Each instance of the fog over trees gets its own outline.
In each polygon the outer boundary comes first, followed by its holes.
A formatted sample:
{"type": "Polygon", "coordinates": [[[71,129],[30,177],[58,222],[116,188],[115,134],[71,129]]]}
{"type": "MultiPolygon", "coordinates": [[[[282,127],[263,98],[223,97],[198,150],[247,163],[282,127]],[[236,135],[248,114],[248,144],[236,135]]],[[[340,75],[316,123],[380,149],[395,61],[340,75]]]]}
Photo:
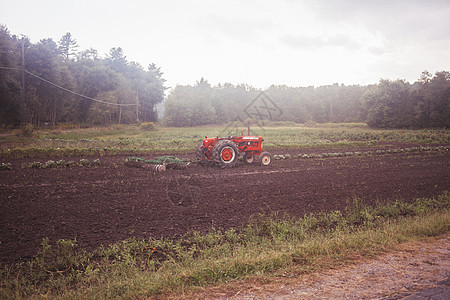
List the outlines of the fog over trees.
{"type": "MultiPolygon", "coordinates": [[[[347,86],[338,84],[316,87],[290,87],[282,85],[271,86],[263,92],[284,112],[278,116],[273,116],[272,121],[287,121],[301,123],[312,121],[319,123],[330,122],[365,122],[373,128],[403,128],[450,127],[450,73],[446,71],[438,72],[434,75],[425,71],[414,85],[399,79],[394,81],[382,78],[378,84],[366,86],[354,85],[347,86]]],[[[178,86],[171,91],[165,102],[165,114],[164,121],[171,126],[187,126],[211,124],[220,124],[236,120],[236,116],[243,116],[242,112],[258,95],[261,91],[246,85],[220,84],[213,87],[203,78],[193,86],[178,86]]]]}
{"type": "MultiPolygon", "coordinates": [[[[164,101],[164,117],[159,121],[168,126],[189,126],[227,123],[234,120],[263,90],[248,85],[224,83],[213,86],[204,78],[199,79],[195,85],[179,85],[170,90],[165,97],[166,89],[162,69],[154,64],[144,67],[137,63],[128,60],[122,48],[118,47],[112,48],[104,58],[94,49],[80,50],[74,37],[68,32],[58,41],[44,39],[34,44],[27,39],[10,34],[6,26],[0,26],[0,127],[15,127],[24,122],[38,126],[71,123],[94,125],[157,121],[156,105],[164,101]],[[25,67],[22,74],[22,42],[24,51],[25,67]],[[22,98],[22,75],[25,79],[25,94],[22,98]]],[[[293,87],[282,85],[273,85],[263,91],[283,112],[273,117],[272,121],[287,121],[301,123],[311,121],[319,123],[328,122],[365,122],[373,128],[403,128],[450,127],[450,74],[447,70],[433,73],[425,71],[418,75],[418,80],[412,84],[403,80],[380,79],[379,83],[367,86],[335,84],[317,87],[293,87]]]]}

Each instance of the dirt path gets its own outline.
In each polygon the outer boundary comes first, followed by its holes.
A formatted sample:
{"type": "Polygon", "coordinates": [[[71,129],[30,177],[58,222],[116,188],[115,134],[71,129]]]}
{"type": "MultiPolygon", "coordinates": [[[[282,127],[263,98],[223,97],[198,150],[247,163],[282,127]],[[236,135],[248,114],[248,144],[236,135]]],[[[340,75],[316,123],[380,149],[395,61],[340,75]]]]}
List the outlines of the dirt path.
{"type": "Polygon", "coordinates": [[[265,283],[261,284],[262,279],[257,277],[238,283],[231,283],[225,286],[206,289],[200,293],[182,296],[183,299],[231,299],[235,300],[262,299],[382,299],[386,300],[403,299],[449,299],[450,293],[448,278],[450,274],[450,233],[440,237],[421,242],[412,242],[399,245],[396,250],[382,255],[374,259],[360,260],[349,266],[308,275],[303,275],[292,277],[286,275],[265,279],[265,283]]]}

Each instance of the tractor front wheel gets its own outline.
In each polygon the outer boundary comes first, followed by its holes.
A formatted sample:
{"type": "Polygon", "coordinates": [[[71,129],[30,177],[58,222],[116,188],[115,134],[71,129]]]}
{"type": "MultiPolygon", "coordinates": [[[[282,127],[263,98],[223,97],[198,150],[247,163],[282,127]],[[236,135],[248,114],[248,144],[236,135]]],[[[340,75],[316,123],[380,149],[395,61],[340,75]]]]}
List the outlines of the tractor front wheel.
{"type": "Polygon", "coordinates": [[[255,155],[251,153],[245,153],[243,156],[243,160],[245,164],[251,164],[255,162],[255,155]]]}
{"type": "Polygon", "coordinates": [[[260,156],[259,157],[259,161],[261,165],[266,166],[270,165],[272,162],[272,155],[268,152],[262,152],[260,156]]]}
{"type": "Polygon", "coordinates": [[[238,149],[234,143],[232,141],[228,140],[219,140],[215,145],[213,149],[213,158],[216,163],[220,166],[224,168],[226,167],[230,167],[234,166],[237,162],[239,157],[239,153],[238,149]]]}

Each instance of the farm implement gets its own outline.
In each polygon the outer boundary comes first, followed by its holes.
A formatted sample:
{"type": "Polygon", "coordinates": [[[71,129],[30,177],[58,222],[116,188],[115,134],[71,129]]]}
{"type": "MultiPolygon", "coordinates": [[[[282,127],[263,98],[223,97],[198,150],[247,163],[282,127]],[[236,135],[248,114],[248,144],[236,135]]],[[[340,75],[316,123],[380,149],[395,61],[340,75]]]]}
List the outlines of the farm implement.
{"type": "Polygon", "coordinates": [[[165,169],[185,169],[190,163],[190,161],[185,159],[179,159],[173,156],[163,156],[148,160],[143,158],[133,157],[129,157],[125,160],[125,164],[132,167],[140,167],[151,170],[155,172],[162,172],[167,170],[165,169]]]}
{"type": "Polygon", "coordinates": [[[162,172],[168,169],[184,169],[192,162],[203,163],[217,165],[223,168],[234,167],[241,156],[245,164],[251,164],[257,162],[263,166],[267,166],[271,164],[273,159],[271,153],[263,151],[262,147],[263,139],[261,136],[245,136],[242,134],[239,136],[232,136],[225,138],[216,137],[212,138],[205,137],[196,147],[196,161],[191,161],[188,159],[179,159],[173,156],[163,156],[148,160],[136,157],[128,157],[125,162],[126,166],[139,167],[149,169],[155,172],[162,172]]]}
{"type": "Polygon", "coordinates": [[[272,155],[268,152],[264,152],[262,148],[263,138],[260,136],[244,136],[241,132],[241,136],[231,136],[227,138],[218,138],[220,137],[210,138],[206,137],[196,146],[196,158],[201,162],[212,162],[223,168],[232,167],[236,164],[240,156],[242,155],[244,163],[249,164],[257,162],[264,166],[270,165],[272,161],[272,155]]]}

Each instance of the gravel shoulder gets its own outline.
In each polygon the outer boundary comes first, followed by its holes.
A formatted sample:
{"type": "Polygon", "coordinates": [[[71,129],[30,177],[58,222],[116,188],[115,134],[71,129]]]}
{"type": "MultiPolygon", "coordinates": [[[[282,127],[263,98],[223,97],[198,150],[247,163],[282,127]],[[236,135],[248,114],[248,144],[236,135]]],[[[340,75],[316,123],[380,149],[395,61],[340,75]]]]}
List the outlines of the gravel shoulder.
{"type": "MultiPolygon", "coordinates": [[[[265,278],[253,277],[243,281],[236,281],[220,287],[209,288],[195,294],[185,294],[180,297],[184,299],[232,299],[236,300],[253,299],[381,299],[385,300],[404,299],[448,299],[449,292],[450,258],[450,232],[445,235],[421,241],[411,242],[398,245],[394,250],[372,259],[360,259],[349,265],[343,267],[305,275],[295,276],[284,275],[265,278]]],[[[170,298],[175,299],[179,296],[170,298]]]]}

